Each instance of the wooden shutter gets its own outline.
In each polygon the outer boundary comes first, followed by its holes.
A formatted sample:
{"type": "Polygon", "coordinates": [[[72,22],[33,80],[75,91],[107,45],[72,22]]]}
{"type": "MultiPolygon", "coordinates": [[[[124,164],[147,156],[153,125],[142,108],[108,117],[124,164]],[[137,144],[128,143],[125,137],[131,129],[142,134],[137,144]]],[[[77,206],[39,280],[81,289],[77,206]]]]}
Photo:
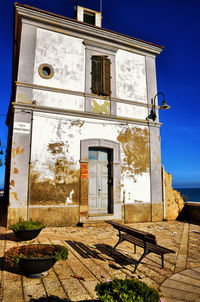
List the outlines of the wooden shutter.
{"type": "Polygon", "coordinates": [[[111,64],[109,59],[107,57],[103,57],[103,95],[105,95],[109,96],[111,93],[111,83],[110,68],[110,64],[111,64]]]}
{"type": "Polygon", "coordinates": [[[110,60],[105,56],[92,56],[92,88],[91,86],[92,93],[99,95],[110,95],[111,93],[110,87],[111,89],[110,81],[111,77],[110,76],[110,60]]]}
{"type": "Polygon", "coordinates": [[[92,93],[100,95],[102,88],[101,90],[102,83],[101,85],[102,80],[101,76],[102,74],[101,69],[102,71],[102,63],[101,56],[92,56],[92,93]]]}

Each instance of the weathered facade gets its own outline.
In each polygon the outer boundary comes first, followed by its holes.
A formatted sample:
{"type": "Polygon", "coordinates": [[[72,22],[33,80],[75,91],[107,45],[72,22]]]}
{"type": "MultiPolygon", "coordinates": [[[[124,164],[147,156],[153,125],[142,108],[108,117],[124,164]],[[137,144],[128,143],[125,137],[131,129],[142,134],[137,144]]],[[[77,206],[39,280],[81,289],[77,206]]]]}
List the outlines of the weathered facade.
{"type": "Polygon", "coordinates": [[[7,168],[7,181],[10,185],[8,196],[9,202],[7,212],[8,224],[18,221],[19,217],[37,219],[48,225],[67,225],[96,220],[111,219],[123,219],[125,215],[128,221],[158,221],[163,219],[163,209],[160,142],[160,124],[158,120],[147,119],[152,109],[152,100],[157,92],[156,81],[155,58],[162,51],[161,47],[101,28],[101,15],[89,10],[89,17],[96,19],[94,26],[83,22],[84,9],[79,7],[77,15],[79,21],[59,16],[27,6],[15,4],[15,35],[13,73],[13,92],[7,122],[9,129],[10,163],[7,168]]]}

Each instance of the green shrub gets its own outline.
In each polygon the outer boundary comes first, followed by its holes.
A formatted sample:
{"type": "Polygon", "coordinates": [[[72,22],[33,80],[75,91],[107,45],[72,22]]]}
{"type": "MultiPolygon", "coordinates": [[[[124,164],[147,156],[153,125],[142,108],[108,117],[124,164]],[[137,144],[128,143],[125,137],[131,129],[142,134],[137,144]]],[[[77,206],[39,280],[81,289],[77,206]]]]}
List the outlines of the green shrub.
{"type": "Polygon", "coordinates": [[[101,283],[96,285],[95,290],[97,293],[100,301],[105,302],[160,302],[160,296],[158,292],[154,289],[148,286],[147,284],[136,279],[126,279],[124,280],[120,279],[116,279],[111,282],[107,282],[101,283]]]}
{"type": "Polygon", "coordinates": [[[19,263],[21,257],[22,258],[45,258],[51,256],[55,256],[56,261],[57,260],[64,260],[68,259],[68,251],[67,247],[59,245],[47,244],[28,244],[30,245],[16,246],[14,247],[9,249],[5,254],[5,261],[11,265],[14,265],[14,263],[19,263]]]}
{"type": "Polygon", "coordinates": [[[34,230],[44,228],[44,225],[41,223],[40,222],[31,220],[27,221],[23,220],[19,220],[19,222],[17,222],[17,223],[10,226],[9,225],[9,229],[13,230],[14,231],[32,230],[34,230]]]}

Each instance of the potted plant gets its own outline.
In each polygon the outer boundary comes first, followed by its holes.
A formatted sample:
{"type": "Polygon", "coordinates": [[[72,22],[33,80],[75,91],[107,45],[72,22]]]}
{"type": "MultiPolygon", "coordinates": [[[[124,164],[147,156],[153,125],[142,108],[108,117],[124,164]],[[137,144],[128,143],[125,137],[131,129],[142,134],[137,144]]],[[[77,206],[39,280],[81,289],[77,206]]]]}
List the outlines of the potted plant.
{"type": "Polygon", "coordinates": [[[57,260],[64,260],[68,259],[68,248],[60,245],[46,244],[30,244],[28,245],[16,246],[8,250],[5,254],[5,260],[9,265],[14,266],[14,264],[18,263],[20,267],[21,272],[25,275],[29,277],[42,277],[44,274],[40,274],[47,271],[54,265],[57,260]]]}
{"type": "Polygon", "coordinates": [[[113,281],[101,283],[96,285],[95,290],[96,291],[99,298],[99,301],[104,302],[127,302],[131,301],[136,302],[160,302],[160,296],[158,292],[154,289],[150,287],[145,283],[136,279],[114,279],[113,281]]]}
{"type": "Polygon", "coordinates": [[[38,236],[38,235],[40,232],[44,227],[45,226],[41,223],[37,221],[30,220],[26,221],[21,219],[16,223],[10,226],[9,225],[9,229],[13,230],[13,231],[15,235],[18,240],[23,241],[31,240],[38,236]]]}

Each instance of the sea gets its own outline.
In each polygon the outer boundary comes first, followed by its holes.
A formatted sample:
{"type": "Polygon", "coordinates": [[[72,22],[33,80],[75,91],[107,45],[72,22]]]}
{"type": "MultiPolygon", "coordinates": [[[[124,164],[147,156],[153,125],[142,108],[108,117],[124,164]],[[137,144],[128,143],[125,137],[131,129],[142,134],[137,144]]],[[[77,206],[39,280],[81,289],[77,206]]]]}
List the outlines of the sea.
{"type": "Polygon", "coordinates": [[[186,202],[188,201],[193,202],[200,202],[200,188],[175,188],[175,190],[179,191],[183,197],[186,202]]]}
{"type": "MultiPolygon", "coordinates": [[[[178,191],[179,191],[186,202],[188,201],[195,202],[200,202],[200,188],[173,188],[178,191]]],[[[0,192],[2,190],[3,192],[3,188],[0,188],[0,192]]]]}

